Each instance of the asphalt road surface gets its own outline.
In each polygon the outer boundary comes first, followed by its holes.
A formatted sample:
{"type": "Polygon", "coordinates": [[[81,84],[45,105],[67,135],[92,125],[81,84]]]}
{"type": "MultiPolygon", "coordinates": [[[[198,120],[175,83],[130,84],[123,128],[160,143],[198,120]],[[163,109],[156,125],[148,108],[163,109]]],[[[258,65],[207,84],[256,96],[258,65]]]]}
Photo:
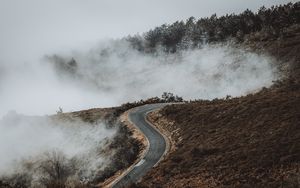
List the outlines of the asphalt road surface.
{"type": "Polygon", "coordinates": [[[160,160],[164,153],[166,149],[166,143],[164,138],[160,132],[159,132],[150,125],[145,120],[147,113],[152,111],[163,107],[168,104],[151,104],[138,107],[133,110],[129,114],[129,119],[134,125],[140,129],[147,138],[149,142],[149,148],[144,158],[142,159],[123,177],[112,186],[114,188],[120,188],[125,186],[131,183],[136,182],[143,176],[160,160]]]}

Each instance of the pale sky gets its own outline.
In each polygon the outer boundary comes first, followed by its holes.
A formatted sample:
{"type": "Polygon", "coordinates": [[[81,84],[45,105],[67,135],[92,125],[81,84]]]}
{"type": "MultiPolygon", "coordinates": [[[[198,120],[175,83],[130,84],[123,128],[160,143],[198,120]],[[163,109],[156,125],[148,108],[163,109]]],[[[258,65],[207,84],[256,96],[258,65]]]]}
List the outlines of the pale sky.
{"type": "Polygon", "coordinates": [[[228,0],[224,1],[218,0],[46,0],[0,0],[0,62],[11,60],[10,61],[29,58],[35,55],[40,55],[61,50],[67,50],[99,41],[104,38],[116,38],[126,36],[129,34],[142,33],[150,29],[165,23],[171,23],[178,20],[185,20],[191,16],[198,18],[208,16],[214,13],[221,15],[228,13],[238,13],[248,8],[255,11],[263,5],[270,7],[271,5],[282,4],[296,1],[282,0],[228,0]]]}

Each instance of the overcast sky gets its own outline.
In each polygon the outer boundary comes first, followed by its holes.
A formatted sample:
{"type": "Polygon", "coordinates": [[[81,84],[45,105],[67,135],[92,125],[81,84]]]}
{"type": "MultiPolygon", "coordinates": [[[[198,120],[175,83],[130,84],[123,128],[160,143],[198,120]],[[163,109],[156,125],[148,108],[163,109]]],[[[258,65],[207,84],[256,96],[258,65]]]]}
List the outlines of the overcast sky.
{"type": "Polygon", "coordinates": [[[129,34],[142,33],[156,26],[166,23],[171,23],[178,20],[185,20],[191,16],[198,18],[210,15],[214,13],[221,15],[228,13],[238,13],[248,8],[252,10],[256,10],[263,5],[267,7],[273,5],[286,3],[292,1],[284,0],[228,0],[224,1],[220,0],[46,0],[0,0],[0,62],[18,60],[25,60],[34,55],[40,55],[61,50],[68,50],[90,44],[104,38],[118,38],[129,34]]]}

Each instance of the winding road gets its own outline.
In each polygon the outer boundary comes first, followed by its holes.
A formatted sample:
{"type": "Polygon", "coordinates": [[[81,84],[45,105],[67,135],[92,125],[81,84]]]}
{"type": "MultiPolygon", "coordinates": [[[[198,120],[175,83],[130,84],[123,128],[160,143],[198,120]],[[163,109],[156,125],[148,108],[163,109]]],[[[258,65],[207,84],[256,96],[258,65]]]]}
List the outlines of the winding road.
{"type": "Polygon", "coordinates": [[[146,115],[150,112],[168,105],[169,104],[149,104],[140,107],[136,107],[136,108],[129,112],[129,119],[146,137],[148,141],[148,147],[145,156],[126,174],[112,185],[113,188],[119,188],[134,182],[138,182],[139,179],[143,176],[153,167],[158,163],[164,154],[167,148],[167,144],[163,135],[156,129],[151,125],[149,123],[146,119],[146,115]]]}

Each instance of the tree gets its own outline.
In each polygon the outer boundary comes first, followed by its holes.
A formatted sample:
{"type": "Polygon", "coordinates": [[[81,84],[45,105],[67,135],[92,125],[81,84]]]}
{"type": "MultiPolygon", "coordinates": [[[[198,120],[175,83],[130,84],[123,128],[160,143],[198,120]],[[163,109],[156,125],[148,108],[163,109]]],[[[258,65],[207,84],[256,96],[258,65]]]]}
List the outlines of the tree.
{"type": "Polygon", "coordinates": [[[176,95],[175,97],[174,94],[169,92],[165,92],[162,94],[162,98],[164,102],[182,102],[183,100],[183,98],[176,95]]]}
{"type": "Polygon", "coordinates": [[[41,176],[40,183],[48,188],[48,187],[65,188],[66,183],[68,178],[73,175],[74,175],[76,169],[69,159],[67,159],[62,152],[56,151],[51,151],[53,152],[46,153],[46,160],[42,161],[39,167],[39,169],[41,176]]]}

